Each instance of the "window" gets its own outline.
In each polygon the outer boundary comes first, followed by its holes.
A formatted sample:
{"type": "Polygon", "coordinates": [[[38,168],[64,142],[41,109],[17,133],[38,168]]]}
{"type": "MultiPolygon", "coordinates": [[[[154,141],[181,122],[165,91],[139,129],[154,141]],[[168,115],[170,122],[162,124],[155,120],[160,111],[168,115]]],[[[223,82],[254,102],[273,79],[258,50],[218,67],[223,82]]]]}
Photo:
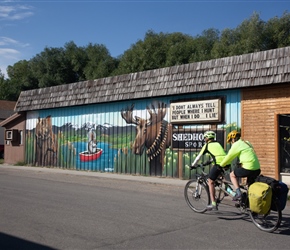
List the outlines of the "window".
{"type": "Polygon", "coordinates": [[[13,138],[13,130],[6,130],[5,139],[8,140],[12,140],[13,138]]]}
{"type": "Polygon", "coordinates": [[[283,115],[279,115],[278,121],[279,123],[279,146],[278,144],[279,150],[279,162],[280,172],[283,173],[290,173],[290,114],[287,114],[283,115]]]}
{"type": "Polygon", "coordinates": [[[23,143],[23,132],[21,129],[19,132],[19,138],[20,136],[19,140],[19,144],[22,145],[23,143]]]}

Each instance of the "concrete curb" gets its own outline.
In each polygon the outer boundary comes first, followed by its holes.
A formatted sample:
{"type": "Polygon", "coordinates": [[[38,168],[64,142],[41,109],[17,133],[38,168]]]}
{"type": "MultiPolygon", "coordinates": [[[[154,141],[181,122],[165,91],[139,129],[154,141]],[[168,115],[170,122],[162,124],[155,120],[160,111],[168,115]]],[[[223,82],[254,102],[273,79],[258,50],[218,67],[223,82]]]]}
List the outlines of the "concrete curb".
{"type": "Polygon", "coordinates": [[[117,173],[100,172],[84,171],[74,170],[70,170],[58,168],[41,167],[23,166],[17,166],[6,164],[0,164],[0,170],[1,168],[12,169],[20,169],[26,171],[49,172],[54,173],[74,175],[87,176],[92,176],[100,178],[106,178],[113,179],[126,180],[135,181],[146,182],[154,184],[172,185],[177,186],[184,187],[188,180],[184,180],[171,178],[161,177],[151,177],[135,175],[115,174],[117,173]]]}

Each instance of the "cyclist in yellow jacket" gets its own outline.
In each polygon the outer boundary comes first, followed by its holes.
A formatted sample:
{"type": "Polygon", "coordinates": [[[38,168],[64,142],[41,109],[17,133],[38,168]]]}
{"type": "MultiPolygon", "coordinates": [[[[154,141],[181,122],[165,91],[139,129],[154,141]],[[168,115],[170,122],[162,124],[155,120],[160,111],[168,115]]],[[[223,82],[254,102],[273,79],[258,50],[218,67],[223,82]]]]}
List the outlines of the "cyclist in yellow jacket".
{"type": "Polygon", "coordinates": [[[214,183],[217,178],[221,173],[221,169],[219,165],[225,157],[226,153],[223,148],[219,142],[215,141],[216,134],[212,131],[206,131],[204,134],[204,139],[206,143],[202,148],[200,152],[196,158],[195,159],[191,166],[192,167],[196,166],[198,162],[201,158],[203,155],[208,154],[211,156],[213,164],[214,164],[210,171],[209,176],[208,182],[210,194],[211,202],[212,203],[207,206],[207,210],[218,210],[216,203],[215,196],[215,190],[214,183]]]}
{"type": "Polygon", "coordinates": [[[247,141],[241,140],[241,135],[238,131],[234,130],[229,133],[227,137],[227,143],[231,143],[232,145],[228,153],[225,157],[220,164],[221,168],[229,164],[237,157],[239,158],[239,162],[241,167],[235,168],[230,174],[230,178],[232,183],[236,190],[236,194],[233,200],[235,201],[241,199],[241,192],[239,187],[238,178],[242,178],[247,177],[247,181],[248,185],[252,184],[257,176],[261,173],[260,164],[257,156],[251,144],[247,141]]]}

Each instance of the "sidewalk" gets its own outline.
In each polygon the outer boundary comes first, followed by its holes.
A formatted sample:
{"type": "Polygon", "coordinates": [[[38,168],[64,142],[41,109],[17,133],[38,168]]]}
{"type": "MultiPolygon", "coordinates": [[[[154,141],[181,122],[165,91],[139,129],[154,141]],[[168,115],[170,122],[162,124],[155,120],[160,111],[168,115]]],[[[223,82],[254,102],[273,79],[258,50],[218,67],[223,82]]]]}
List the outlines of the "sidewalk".
{"type": "Polygon", "coordinates": [[[172,185],[184,187],[188,180],[183,180],[174,178],[160,177],[153,177],[134,175],[121,174],[104,172],[81,171],[77,170],[71,170],[56,168],[41,167],[21,166],[16,166],[7,164],[3,163],[5,164],[0,164],[0,171],[2,169],[1,168],[14,169],[20,169],[26,171],[27,171],[50,172],[62,174],[78,175],[83,176],[94,176],[100,178],[106,178],[113,179],[126,180],[135,181],[146,182],[154,184],[172,185]]]}

